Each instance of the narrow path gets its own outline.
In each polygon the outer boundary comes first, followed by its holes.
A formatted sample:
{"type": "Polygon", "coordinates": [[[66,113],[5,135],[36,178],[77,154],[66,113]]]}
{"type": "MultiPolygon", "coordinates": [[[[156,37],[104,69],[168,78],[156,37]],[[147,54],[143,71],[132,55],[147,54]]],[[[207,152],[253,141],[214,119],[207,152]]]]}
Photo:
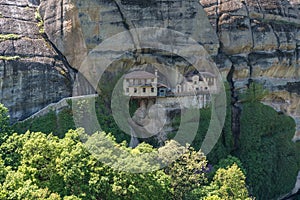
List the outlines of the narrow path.
{"type": "Polygon", "coordinates": [[[68,101],[69,100],[73,101],[74,100],[78,100],[87,98],[98,97],[98,95],[97,94],[93,94],[91,95],[86,95],[73,97],[69,97],[61,99],[60,101],[56,103],[52,103],[42,109],[29,117],[19,122],[24,122],[28,120],[32,119],[36,117],[40,117],[45,115],[49,113],[49,112],[54,110],[55,111],[61,110],[61,109],[69,106],[68,101]]]}

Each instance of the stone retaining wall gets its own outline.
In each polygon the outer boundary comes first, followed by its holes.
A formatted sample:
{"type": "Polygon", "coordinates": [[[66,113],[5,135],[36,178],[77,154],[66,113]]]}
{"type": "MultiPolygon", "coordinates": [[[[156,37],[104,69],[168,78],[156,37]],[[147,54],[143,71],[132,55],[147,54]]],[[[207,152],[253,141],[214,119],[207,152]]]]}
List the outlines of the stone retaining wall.
{"type": "Polygon", "coordinates": [[[97,94],[92,94],[94,95],[88,95],[72,97],[65,98],[56,103],[52,103],[47,106],[34,114],[31,116],[20,122],[24,122],[26,121],[34,118],[43,116],[47,114],[51,111],[59,112],[63,109],[72,106],[67,102],[70,101],[83,99],[90,98],[94,98],[98,96],[97,94]]]}

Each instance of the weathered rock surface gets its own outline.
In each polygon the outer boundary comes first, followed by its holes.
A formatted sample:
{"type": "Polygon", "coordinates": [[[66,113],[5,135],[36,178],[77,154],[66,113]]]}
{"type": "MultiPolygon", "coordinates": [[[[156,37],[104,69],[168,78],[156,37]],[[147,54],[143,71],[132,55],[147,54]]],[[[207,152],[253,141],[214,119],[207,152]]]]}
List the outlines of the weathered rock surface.
{"type": "Polygon", "coordinates": [[[49,38],[68,60],[71,65],[76,68],[79,68],[81,63],[87,54],[87,50],[85,42],[85,38],[83,37],[82,28],[80,24],[79,18],[78,9],[73,2],[73,0],[55,0],[51,1],[45,0],[41,0],[39,11],[44,21],[45,25],[45,31],[49,38]]]}
{"type": "Polygon", "coordinates": [[[40,12],[45,20],[45,29],[50,38],[63,53],[70,59],[70,63],[76,63],[74,67],[78,67],[78,60],[74,62],[73,58],[80,57],[86,54],[85,44],[89,52],[104,40],[114,35],[127,30],[135,28],[154,27],[169,28],[186,34],[202,44],[211,54],[216,55],[218,51],[219,45],[218,39],[209,22],[204,11],[198,1],[194,0],[190,1],[179,0],[173,1],[142,1],[114,0],[92,1],[76,0],[70,1],[55,0],[51,1],[41,1],[40,12]],[[77,53],[71,50],[77,48],[77,53]]]}
{"type": "Polygon", "coordinates": [[[277,88],[278,84],[273,78],[282,78],[281,84],[285,85],[288,82],[300,81],[299,61],[300,21],[298,9],[299,9],[299,1],[282,1],[276,0],[266,1],[249,0],[245,1],[235,0],[216,0],[184,1],[180,0],[172,1],[162,1],[108,0],[96,1],[70,0],[66,1],[60,0],[42,1],[40,11],[45,20],[45,28],[50,38],[66,56],[72,65],[78,68],[85,55],[104,40],[116,34],[132,28],[153,27],[169,28],[187,34],[204,46],[208,52],[212,55],[222,71],[225,77],[233,65],[234,69],[234,79],[243,83],[249,79],[264,79],[266,86],[271,89],[277,88]]]}
{"type": "Polygon", "coordinates": [[[276,0],[270,1],[244,0],[246,1],[234,0],[200,0],[208,16],[220,39],[220,55],[219,56],[223,58],[219,64],[222,68],[224,58],[228,59],[228,65],[223,67],[228,69],[232,64],[235,68],[235,80],[244,80],[248,78],[257,79],[264,78],[268,87],[278,84],[273,78],[285,79],[284,84],[290,81],[299,81],[300,77],[299,58],[299,44],[300,28],[299,1],[282,1],[276,0]]]}
{"type": "Polygon", "coordinates": [[[0,10],[1,14],[0,21],[0,38],[0,54],[0,102],[9,108],[12,122],[23,119],[38,111],[50,103],[59,101],[59,100],[72,94],[72,79],[73,73],[70,69],[66,67],[52,47],[42,37],[39,31],[35,17],[35,13],[37,9],[38,1],[32,1],[22,0],[18,1],[0,0],[0,10]]]}
{"type": "MultiPolygon", "coordinates": [[[[299,117],[298,108],[300,107],[299,96],[300,89],[298,84],[300,80],[300,61],[299,57],[300,53],[300,26],[299,1],[259,0],[200,0],[219,38],[220,46],[219,53],[215,60],[221,70],[223,75],[227,76],[229,71],[232,75],[233,87],[237,88],[244,87],[250,82],[254,80],[262,84],[271,91],[275,92],[271,99],[268,99],[268,105],[293,117],[297,124],[296,134],[294,140],[299,139],[299,117]],[[283,99],[281,103],[275,102],[278,97],[278,92],[283,99]]],[[[238,97],[235,93],[233,96],[238,97]]]]}
{"type": "MultiPolygon", "coordinates": [[[[1,33],[13,33],[23,35],[19,40],[1,41],[1,53],[7,55],[18,55],[32,58],[36,56],[56,59],[55,54],[52,49],[44,45],[34,19],[35,8],[40,4],[39,11],[45,23],[45,32],[58,50],[64,54],[71,66],[78,69],[88,53],[104,40],[116,34],[132,28],[155,27],[169,28],[186,34],[202,44],[216,62],[225,78],[231,70],[235,87],[244,86],[251,80],[256,80],[262,83],[272,91],[283,90],[300,94],[299,88],[295,84],[300,82],[299,60],[300,26],[299,6],[300,2],[296,0],[284,1],[274,0],[270,1],[266,0],[200,0],[200,2],[193,0],[160,1],[156,0],[147,1],[143,0],[103,0],[99,1],[91,0],[29,0],[22,0],[17,2],[10,0],[0,0],[1,19],[0,17],[1,33]]],[[[151,60],[148,55],[146,59],[151,60]]],[[[59,63],[55,61],[51,63],[59,63]]]]}

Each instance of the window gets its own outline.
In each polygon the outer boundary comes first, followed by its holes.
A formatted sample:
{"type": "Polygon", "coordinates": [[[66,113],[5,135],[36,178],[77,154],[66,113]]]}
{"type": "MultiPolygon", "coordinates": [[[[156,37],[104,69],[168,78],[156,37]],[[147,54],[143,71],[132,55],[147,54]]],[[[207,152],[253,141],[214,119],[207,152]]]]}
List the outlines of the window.
{"type": "Polygon", "coordinates": [[[154,82],[154,79],[151,79],[151,82],[154,82]]]}
{"type": "Polygon", "coordinates": [[[137,93],[137,88],[134,88],[134,93],[137,93]]]}
{"type": "Polygon", "coordinates": [[[194,81],[195,86],[197,83],[197,81],[194,81]]]}
{"type": "Polygon", "coordinates": [[[154,88],[151,88],[151,92],[154,93],[154,88]]]}
{"type": "Polygon", "coordinates": [[[146,88],[143,88],[143,93],[146,93],[146,88]]]}
{"type": "Polygon", "coordinates": [[[181,86],[178,85],[177,88],[177,93],[180,93],[181,91],[181,86]]]}
{"type": "Polygon", "coordinates": [[[205,87],[205,90],[209,89],[207,88],[209,87],[205,87]]]}
{"type": "Polygon", "coordinates": [[[129,88],[126,88],[126,93],[129,93],[129,88]]]}

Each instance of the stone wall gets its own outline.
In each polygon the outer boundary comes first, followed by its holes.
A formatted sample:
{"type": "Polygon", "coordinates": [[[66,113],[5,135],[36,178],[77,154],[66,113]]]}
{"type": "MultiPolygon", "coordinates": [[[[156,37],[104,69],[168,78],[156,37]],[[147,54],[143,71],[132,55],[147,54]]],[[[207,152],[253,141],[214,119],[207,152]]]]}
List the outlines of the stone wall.
{"type": "Polygon", "coordinates": [[[159,104],[163,105],[165,107],[181,109],[188,108],[196,108],[200,109],[204,108],[208,106],[210,102],[210,95],[208,94],[204,94],[202,95],[196,95],[172,97],[157,97],[156,103],[159,104]]]}
{"type": "Polygon", "coordinates": [[[56,103],[52,103],[35,113],[29,117],[25,119],[22,121],[20,122],[25,122],[25,121],[39,117],[45,116],[47,114],[52,111],[54,111],[57,113],[58,113],[64,109],[67,108],[71,108],[71,101],[77,101],[91,98],[95,98],[99,95],[94,94],[96,95],[89,95],[72,97],[64,98],[58,102],[56,103]]]}

